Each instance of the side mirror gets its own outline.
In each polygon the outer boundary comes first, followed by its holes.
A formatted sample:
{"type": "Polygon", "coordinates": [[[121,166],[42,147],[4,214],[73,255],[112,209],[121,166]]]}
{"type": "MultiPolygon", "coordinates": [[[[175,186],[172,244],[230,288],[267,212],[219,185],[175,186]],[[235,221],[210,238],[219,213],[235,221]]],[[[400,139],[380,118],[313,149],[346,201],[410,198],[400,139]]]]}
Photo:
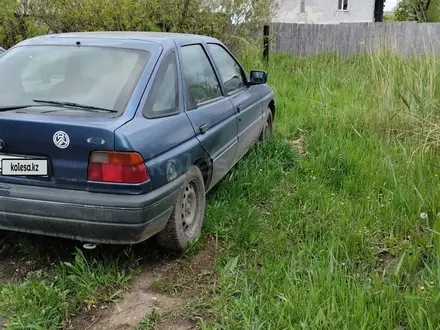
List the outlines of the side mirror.
{"type": "Polygon", "coordinates": [[[251,85],[264,84],[267,82],[267,73],[266,71],[256,70],[251,70],[250,73],[250,83],[251,85]]]}

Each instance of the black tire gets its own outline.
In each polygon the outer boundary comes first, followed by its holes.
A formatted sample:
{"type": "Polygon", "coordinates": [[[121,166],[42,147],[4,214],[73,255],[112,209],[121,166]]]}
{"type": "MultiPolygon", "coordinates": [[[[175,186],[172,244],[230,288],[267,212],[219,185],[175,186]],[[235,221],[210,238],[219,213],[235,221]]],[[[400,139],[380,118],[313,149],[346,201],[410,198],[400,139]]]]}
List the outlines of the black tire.
{"type": "Polygon", "coordinates": [[[203,177],[200,170],[197,166],[193,166],[187,171],[183,189],[178,198],[166,227],[156,236],[156,240],[159,246],[167,250],[177,252],[182,252],[188,247],[190,243],[198,239],[203,225],[205,209],[205,189],[203,177]]]}
{"type": "Polygon", "coordinates": [[[264,141],[268,139],[272,136],[273,130],[273,116],[272,112],[269,107],[267,110],[267,114],[265,124],[264,122],[263,128],[260,134],[259,139],[260,142],[264,141]]]}

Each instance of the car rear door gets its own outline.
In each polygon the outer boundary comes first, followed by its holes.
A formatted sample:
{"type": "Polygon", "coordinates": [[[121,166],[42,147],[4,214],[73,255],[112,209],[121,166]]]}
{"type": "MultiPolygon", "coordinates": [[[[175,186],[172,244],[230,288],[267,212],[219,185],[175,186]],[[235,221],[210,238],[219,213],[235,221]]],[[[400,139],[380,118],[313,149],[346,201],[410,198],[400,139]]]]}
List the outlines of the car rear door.
{"type": "Polygon", "coordinates": [[[262,106],[261,98],[254,87],[248,86],[246,76],[244,70],[238,62],[222,44],[210,42],[207,45],[208,50],[220,74],[225,91],[232,103],[236,112],[238,128],[238,139],[237,150],[234,162],[238,161],[257,140],[261,132],[263,123],[264,114],[264,110],[262,106]]]}
{"type": "Polygon", "coordinates": [[[221,85],[214,69],[206,52],[205,46],[200,42],[193,42],[191,43],[181,44],[179,48],[179,55],[185,82],[185,91],[187,110],[187,114],[193,126],[196,136],[205,150],[210,156],[213,162],[213,170],[210,188],[218,182],[228,171],[232,166],[236,155],[237,145],[237,124],[234,107],[228,98],[224,95],[221,85]]]}

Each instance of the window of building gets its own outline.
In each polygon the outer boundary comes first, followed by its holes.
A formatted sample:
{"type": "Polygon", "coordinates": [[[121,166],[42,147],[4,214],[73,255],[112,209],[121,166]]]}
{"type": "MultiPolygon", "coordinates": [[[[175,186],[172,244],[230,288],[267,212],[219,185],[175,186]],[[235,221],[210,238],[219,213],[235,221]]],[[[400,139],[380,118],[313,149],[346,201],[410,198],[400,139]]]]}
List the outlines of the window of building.
{"type": "Polygon", "coordinates": [[[342,10],[344,11],[348,10],[348,0],[338,0],[338,10],[342,10]]]}

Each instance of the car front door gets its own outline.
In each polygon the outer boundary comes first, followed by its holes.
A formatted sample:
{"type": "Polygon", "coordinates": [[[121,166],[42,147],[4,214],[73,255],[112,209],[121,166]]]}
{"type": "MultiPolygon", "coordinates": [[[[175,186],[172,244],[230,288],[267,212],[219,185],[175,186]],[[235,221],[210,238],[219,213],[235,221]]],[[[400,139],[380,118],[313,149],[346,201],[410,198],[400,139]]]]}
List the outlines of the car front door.
{"type": "Polygon", "coordinates": [[[218,78],[202,43],[181,45],[179,49],[182,70],[184,75],[187,104],[187,114],[194,128],[196,135],[202,146],[212,159],[213,167],[211,182],[208,190],[218,182],[229,170],[232,166],[236,155],[237,145],[237,124],[234,107],[228,98],[225,96],[218,78]]]}
{"type": "Polygon", "coordinates": [[[234,162],[238,161],[258,139],[262,129],[264,116],[264,110],[261,103],[261,99],[255,88],[249,87],[247,83],[247,79],[243,69],[235,58],[227,50],[224,46],[218,43],[208,43],[207,46],[211,56],[220,74],[225,90],[226,94],[230,99],[236,112],[238,128],[238,143],[237,150],[234,162]]]}

